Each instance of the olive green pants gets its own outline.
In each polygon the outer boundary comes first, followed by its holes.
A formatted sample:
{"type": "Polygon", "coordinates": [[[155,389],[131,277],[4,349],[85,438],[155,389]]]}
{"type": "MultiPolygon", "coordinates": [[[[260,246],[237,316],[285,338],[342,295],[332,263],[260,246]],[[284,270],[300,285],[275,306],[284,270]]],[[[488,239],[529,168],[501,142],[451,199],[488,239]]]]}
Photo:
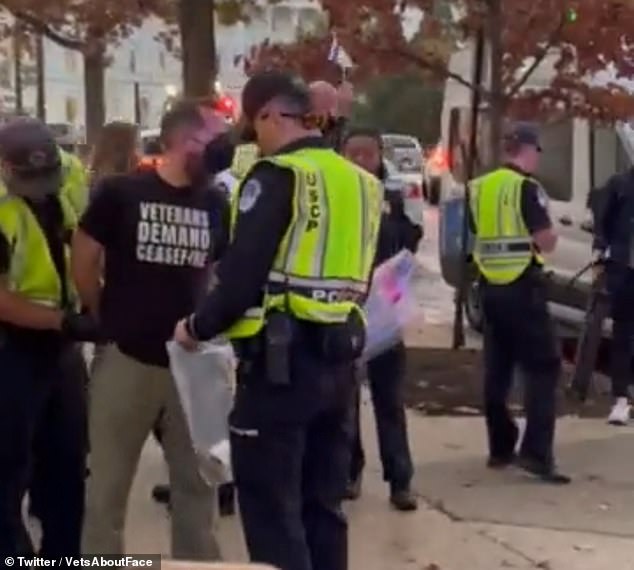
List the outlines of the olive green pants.
{"type": "Polygon", "coordinates": [[[128,497],[143,447],[152,429],[158,422],[163,433],[162,443],[169,471],[171,490],[172,556],[179,559],[200,560],[219,560],[220,552],[214,535],[215,493],[202,479],[174,382],[168,369],[143,364],[123,354],[114,345],[103,349],[91,380],[90,391],[89,431],[91,447],[89,459],[90,475],[87,484],[86,509],[82,549],[85,554],[124,554],[124,528],[128,497]]]}

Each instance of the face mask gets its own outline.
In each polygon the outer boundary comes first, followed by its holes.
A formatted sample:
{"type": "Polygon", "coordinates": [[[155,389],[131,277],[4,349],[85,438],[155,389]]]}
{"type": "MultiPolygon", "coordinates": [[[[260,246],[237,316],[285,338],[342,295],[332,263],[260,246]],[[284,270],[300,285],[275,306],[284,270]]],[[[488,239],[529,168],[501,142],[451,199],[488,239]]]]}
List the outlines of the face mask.
{"type": "Polygon", "coordinates": [[[54,173],[45,176],[41,176],[33,178],[24,178],[16,176],[3,176],[3,181],[9,194],[36,202],[44,201],[51,196],[59,195],[62,184],[62,180],[61,173],[54,173]]]}

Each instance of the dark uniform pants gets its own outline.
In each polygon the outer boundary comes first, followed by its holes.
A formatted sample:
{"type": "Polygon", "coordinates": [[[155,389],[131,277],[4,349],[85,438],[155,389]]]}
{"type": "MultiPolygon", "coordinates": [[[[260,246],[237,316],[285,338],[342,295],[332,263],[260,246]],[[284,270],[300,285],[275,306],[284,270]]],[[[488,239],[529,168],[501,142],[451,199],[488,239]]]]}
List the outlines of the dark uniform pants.
{"type": "Polygon", "coordinates": [[[85,377],[77,366],[83,365],[79,351],[72,345],[23,343],[5,338],[0,346],[0,556],[30,555],[34,552],[22,518],[22,503],[29,484],[33,482],[36,492],[43,534],[40,555],[48,557],[79,554],[84,501],[86,437],[85,377]]]}
{"type": "Polygon", "coordinates": [[[614,398],[628,397],[628,386],[634,382],[632,371],[632,345],[634,338],[634,270],[610,262],[607,267],[606,280],[607,288],[610,296],[611,310],[611,316],[613,321],[611,353],[611,369],[612,389],[614,398]]]}
{"type": "MultiPolygon", "coordinates": [[[[402,343],[369,361],[367,368],[369,384],[376,421],[377,432],[384,480],[390,483],[393,490],[403,490],[408,488],[413,474],[412,462],[408,439],[403,390],[404,392],[406,356],[405,347],[402,343]]],[[[357,392],[354,405],[353,441],[350,480],[355,482],[360,476],[365,464],[365,457],[362,444],[360,425],[359,392],[357,392]]]]}
{"type": "Polygon", "coordinates": [[[270,564],[281,570],[347,570],[347,522],[341,507],[348,479],[351,436],[351,403],[354,392],[353,365],[335,366],[326,364],[314,355],[308,342],[300,341],[291,350],[291,386],[273,386],[265,380],[266,369],[260,358],[241,358],[238,370],[238,383],[234,408],[230,418],[232,461],[246,543],[253,562],[270,564]]]}
{"type": "Polygon", "coordinates": [[[537,269],[529,269],[527,273],[510,285],[502,286],[483,284],[483,304],[485,320],[484,343],[485,373],[485,412],[488,431],[490,457],[507,458],[513,454],[518,437],[518,429],[508,410],[507,402],[511,388],[515,368],[519,367],[524,374],[524,399],[526,418],[526,428],[520,450],[522,456],[547,465],[552,465],[556,412],[556,391],[561,364],[552,322],[548,313],[545,286],[537,269]]]}

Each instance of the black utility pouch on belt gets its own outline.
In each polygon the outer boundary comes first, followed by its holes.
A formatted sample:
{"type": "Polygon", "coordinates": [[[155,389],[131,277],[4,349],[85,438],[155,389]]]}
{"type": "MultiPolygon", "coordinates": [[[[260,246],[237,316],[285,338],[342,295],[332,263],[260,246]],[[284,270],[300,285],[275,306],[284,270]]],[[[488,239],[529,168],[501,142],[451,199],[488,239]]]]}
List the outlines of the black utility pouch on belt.
{"type": "Polygon", "coordinates": [[[320,356],[327,362],[331,364],[342,364],[352,362],[360,357],[365,346],[366,338],[365,324],[359,312],[357,311],[351,311],[346,322],[333,324],[321,325],[319,336],[320,337],[319,348],[320,356]]]}
{"type": "Polygon", "coordinates": [[[274,311],[268,314],[265,331],[265,349],[266,367],[268,383],[275,386],[286,386],[290,385],[290,358],[291,346],[294,335],[294,320],[292,316],[278,311],[274,311]]]}

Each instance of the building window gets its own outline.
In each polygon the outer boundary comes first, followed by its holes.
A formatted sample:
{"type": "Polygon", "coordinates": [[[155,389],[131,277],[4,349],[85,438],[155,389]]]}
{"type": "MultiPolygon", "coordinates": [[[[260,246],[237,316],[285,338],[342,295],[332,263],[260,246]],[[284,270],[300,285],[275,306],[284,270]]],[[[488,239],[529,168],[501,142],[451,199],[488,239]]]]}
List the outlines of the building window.
{"type": "Polygon", "coordinates": [[[78,113],[78,109],[77,100],[73,97],[68,97],[67,95],[65,102],[65,109],[66,121],[69,123],[74,124],[76,121],[78,113]]]}
{"type": "Polygon", "coordinates": [[[77,65],[76,54],[74,51],[69,50],[65,50],[64,56],[65,62],[66,71],[70,73],[76,73],[77,69],[77,65]]]}
{"type": "Polygon", "coordinates": [[[272,8],[272,15],[271,24],[272,32],[277,33],[292,30],[293,24],[293,11],[291,8],[284,6],[280,6],[272,8]]]}
{"type": "Polygon", "coordinates": [[[131,73],[136,73],[137,69],[136,54],[134,50],[130,51],[129,69],[131,73]]]}
{"type": "Polygon", "coordinates": [[[308,35],[319,35],[326,23],[324,17],[320,11],[313,8],[304,8],[299,11],[299,28],[302,33],[308,35]]]}

